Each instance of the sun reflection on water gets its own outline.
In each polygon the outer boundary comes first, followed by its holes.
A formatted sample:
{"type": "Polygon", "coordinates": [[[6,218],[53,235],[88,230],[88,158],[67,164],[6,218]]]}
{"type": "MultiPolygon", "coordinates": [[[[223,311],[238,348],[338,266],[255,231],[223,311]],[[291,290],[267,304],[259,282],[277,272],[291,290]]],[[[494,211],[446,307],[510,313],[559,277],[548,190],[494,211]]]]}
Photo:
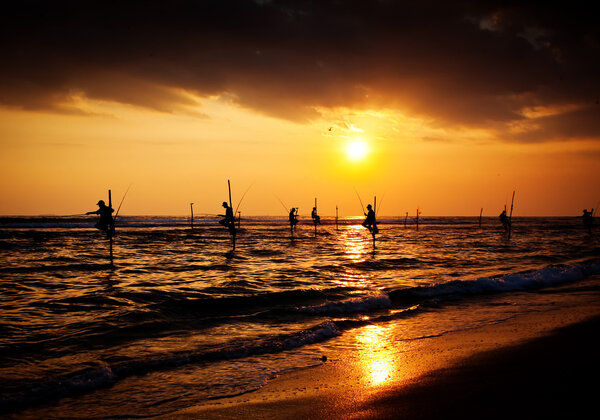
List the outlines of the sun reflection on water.
{"type": "Polygon", "coordinates": [[[372,277],[374,273],[360,269],[359,265],[367,263],[372,256],[372,246],[370,241],[364,233],[366,229],[359,225],[351,225],[344,229],[339,236],[338,248],[339,254],[345,261],[338,261],[345,269],[337,273],[335,282],[342,287],[365,288],[372,287],[374,284],[372,277]]]}
{"type": "Polygon", "coordinates": [[[343,247],[344,256],[348,259],[354,262],[360,261],[364,261],[369,252],[373,248],[369,240],[365,240],[365,236],[363,231],[367,230],[359,225],[352,225],[347,228],[340,237],[343,247]]]}
{"type": "Polygon", "coordinates": [[[375,387],[383,385],[396,379],[399,367],[397,358],[392,350],[393,346],[389,341],[391,336],[391,332],[389,327],[374,325],[363,327],[357,337],[359,344],[359,354],[360,364],[364,375],[370,385],[375,387]]]}

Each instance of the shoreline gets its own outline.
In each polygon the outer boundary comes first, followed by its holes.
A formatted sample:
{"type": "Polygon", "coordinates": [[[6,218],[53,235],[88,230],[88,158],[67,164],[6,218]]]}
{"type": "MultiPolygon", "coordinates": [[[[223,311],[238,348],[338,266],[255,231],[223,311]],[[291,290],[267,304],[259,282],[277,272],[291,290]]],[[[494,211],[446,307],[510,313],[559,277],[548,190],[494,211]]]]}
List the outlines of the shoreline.
{"type": "Polygon", "coordinates": [[[591,302],[570,312],[574,308],[562,308],[556,312],[529,314],[499,323],[431,338],[401,354],[404,363],[399,379],[376,384],[357,377],[356,368],[337,355],[320,366],[288,372],[269,380],[265,386],[254,392],[233,397],[210,401],[163,415],[161,419],[199,418],[206,419],[259,418],[263,419],[322,418],[433,418],[576,418],[590,412],[593,388],[585,388],[600,370],[596,356],[600,353],[600,341],[594,337],[600,329],[600,306],[591,302]]]}

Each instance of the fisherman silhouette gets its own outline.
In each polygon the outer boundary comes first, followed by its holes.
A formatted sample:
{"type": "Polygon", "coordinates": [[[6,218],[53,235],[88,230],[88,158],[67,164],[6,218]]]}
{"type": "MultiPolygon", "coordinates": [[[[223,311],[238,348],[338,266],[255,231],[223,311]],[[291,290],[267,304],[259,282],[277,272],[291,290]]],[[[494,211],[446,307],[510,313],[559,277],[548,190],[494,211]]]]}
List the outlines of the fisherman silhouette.
{"type": "Polygon", "coordinates": [[[293,229],[296,225],[298,222],[297,215],[298,209],[293,207],[290,209],[289,216],[289,221],[291,229],[293,229]]]}
{"type": "Polygon", "coordinates": [[[367,206],[368,212],[364,221],[362,224],[365,227],[374,235],[378,233],[378,229],[376,221],[375,213],[372,208],[372,207],[369,203],[367,206]]]}
{"type": "Polygon", "coordinates": [[[94,211],[87,212],[86,215],[94,214],[98,214],[100,217],[98,221],[95,225],[96,228],[106,233],[108,238],[114,235],[115,229],[112,214],[115,210],[110,207],[106,206],[104,200],[99,200],[97,204],[99,206],[98,210],[94,211]]]}
{"type": "Polygon", "coordinates": [[[503,210],[501,214],[500,213],[499,218],[506,232],[507,230],[508,232],[510,223],[509,219],[506,214],[506,210],[503,210]]]}
{"type": "Polygon", "coordinates": [[[317,208],[315,207],[313,207],[311,214],[312,219],[314,224],[320,224],[320,216],[318,216],[317,212],[317,208]]]}
{"type": "Polygon", "coordinates": [[[588,212],[586,208],[585,210],[584,208],[582,217],[584,225],[590,232],[593,224],[593,209],[592,209],[588,212]]]}
{"type": "Polygon", "coordinates": [[[233,209],[229,206],[227,202],[223,202],[222,205],[225,209],[225,214],[223,215],[218,215],[223,217],[224,218],[218,222],[225,227],[227,227],[232,235],[235,235],[235,221],[233,213],[233,209]]]}

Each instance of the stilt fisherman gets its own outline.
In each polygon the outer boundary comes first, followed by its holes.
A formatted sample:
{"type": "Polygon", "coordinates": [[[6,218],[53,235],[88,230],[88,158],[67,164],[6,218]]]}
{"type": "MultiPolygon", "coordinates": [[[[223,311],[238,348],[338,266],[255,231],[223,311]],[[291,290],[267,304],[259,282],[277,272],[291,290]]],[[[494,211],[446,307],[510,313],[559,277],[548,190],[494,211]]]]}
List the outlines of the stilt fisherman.
{"type": "Polygon", "coordinates": [[[114,224],[114,220],[111,214],[115,211],[111,207],[107,206],[103,200],[99,200],[97,204],[99,208],[98,210],[87,212],[86,215],[97,214],[101,217],[95,225],[96,228],[106,233],[108,239],[114,235],[115,229],[114,224]]]}
{"type": "Polygon", "coordinates": [[[313,207],[311,214],[311,215],[313,222],[315,225],[320,224],[320,216],[318,216],[317,212],[317,208],[315,207],[313,207]]]}
{"type": "Polygon", "coordinates": [[[583,221],[584,227],[591,231],[591,230],[593,223],[593,209],[589,211],[588,212],[586,208],[585,210],[584,208],[582,217],[583,221]]]}
{"type": "Polygon", "coordinates": [[[378,233],[378,229],[377,225],[375,212],[370,204],[368,204],[367,207],[368,211],[365,215],[366,217],[362,225],[365,227],[374,235],[378,233]]]}
{"type": "Polygon", "coordinates": [[[233,209],[229,206],[227,202],[223,202],[222,205],[225,209],[225,214],[223,215],[218,215],[223,217],[223,219],[219,221],[220,224],[229,229],[229,230],[232,235],[235,235],[235,221],[233,213],[233,209]]]}
{"type": "Polygon", "coordinates": [[[298,217],[297,219],[298,213],[298,208],[296,208],[292,207],[289,212],[289,221],[291,230],[293,231],[298,222],[298,217]]]}
{"type": "Polygon", "coordinates": [[[508,217],[506,213],[506,209],[502,211],[502,212],[499,216],[499,218],[506,232],[507,231],[508,232],[510,226],[510,222],[508,217]]]}

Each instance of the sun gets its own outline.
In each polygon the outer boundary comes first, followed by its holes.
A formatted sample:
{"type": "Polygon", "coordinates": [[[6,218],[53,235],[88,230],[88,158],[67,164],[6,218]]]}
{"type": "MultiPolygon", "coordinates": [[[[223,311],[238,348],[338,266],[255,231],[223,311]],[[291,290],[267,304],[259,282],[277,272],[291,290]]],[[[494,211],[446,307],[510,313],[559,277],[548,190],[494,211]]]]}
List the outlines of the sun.
{"type": "Polygon", "coordinates": [[[364,140],[360,139],[354,139],[347,143],[346,148],[346,153],[349,160],[354,161],[359,161],[364,159],[368,153],[368,145],[364,140]]]}

